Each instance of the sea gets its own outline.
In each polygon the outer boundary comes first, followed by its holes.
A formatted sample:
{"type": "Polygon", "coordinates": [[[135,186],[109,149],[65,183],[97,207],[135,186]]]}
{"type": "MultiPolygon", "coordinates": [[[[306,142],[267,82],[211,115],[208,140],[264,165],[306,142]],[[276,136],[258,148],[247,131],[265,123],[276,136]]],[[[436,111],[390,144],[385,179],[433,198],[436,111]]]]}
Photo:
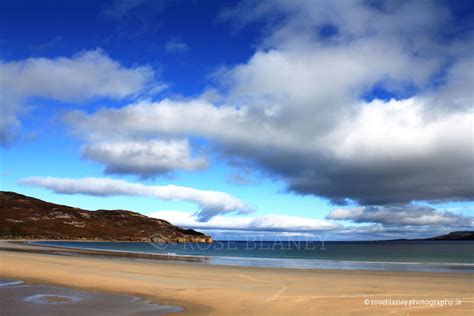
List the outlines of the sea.
{"type": "Polygon", "coordinates": [[[122,242],[76,242],[54,241],[30,242],[34,244],[48,246],[105,251],[163,255],[168,260],[173,260],[187,262],[191,261],[206,264],[263,267],[307,269],[367,270],[432,272],[447,272],[474,273],[474,241],[345,241],[341,242],[329,241],[302,241],[298,240],[278,241],[250,241],[216,241],[212,244],[184,243],[122,242]]]}

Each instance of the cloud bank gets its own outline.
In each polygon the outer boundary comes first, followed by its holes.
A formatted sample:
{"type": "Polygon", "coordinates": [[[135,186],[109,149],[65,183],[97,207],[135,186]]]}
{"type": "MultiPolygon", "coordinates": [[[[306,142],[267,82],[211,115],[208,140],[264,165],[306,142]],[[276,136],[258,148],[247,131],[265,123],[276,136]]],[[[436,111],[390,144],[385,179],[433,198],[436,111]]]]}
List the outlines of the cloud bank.
{"type": "MultiPolygon", "coordinates": [[[[410,1],[404,2],[383,2],[376,6],[366,2],[328,1],[247,1],[223,13],[222,17],[244,29],[250,23],[259,22],[268,23],[255,52],[245,63],[222,68],[216,73],[218,94],[209,99],[207,94],[187,100],[165,99],[154,102],[141,100],[118,109],[103,109],[94,113],[72,112],[66,118],[76,131],[83,134],[88,147],[94,148],[97,143],[119,138],[136,141],[198,137],[204,139],[224,158],[235,159],[283,180],[289,191],[323,197],[338,205],[352,201],[362,205],[408,204],[412,201],[434,202],[472,200],[474,196],[474,172],[472,92],[468,83],[472,78],[473,48],[469,43],[473,35],[468,32],[459,37],[437,36],[448,32],[453,16],[442,3],[410,1]],[[391,97],[381,98],[376,91],[382,91],[391,97]]],[[[158,169],[126,168],[141,177],[160,173],[158,169]]],[[[99,157],[110,171],[109,161],[99,157]]]]}
{"type": "Polygon", "coordinates": [[[314,233],[335,229],[338,225],[326,220],[315,219],[293,216],[271,214],[253,217],[227,217],[218,215],[206,222],[199,221],[198,217],[190,212],[180,211],[158,211],[147,215],[168,221],[180,227],[190,228],[195,229],[212,230],[239,231],[244,232],[277,232],[281,233],[288,232],[298,232],[303,233],[307,232],[314,233]]]}
{"type": "Polygon", "coordinates": [[[200,210],[195,216],[200,221],[206,221],[217,215],[234,212],[238,214],[247,214],[253,210],[240,200],[224,192],[201,190],[188,187],[172,185],[156,186],[149,186],[135,183],[131,183],[121,180],[106,178],[82,178],[78,179],[66,178],[44,177],[28,177],[20,180],[19,183],[23,185],[45,188],[59,194],[81,194],[95,196],[137,196],[152,197],[164,200],[179,200],[194,203],[198,205],[200,210]]]}
{"type": "Polygon", "coordinates": [[[461,215],[448,211],[438,211],[430,207],[413,205],[409,207],[367,207],[335,208],[326,216],[326,220],[294,216],[272,214],[249,217],[231,217],[218,215],[206,222],[202,222],[191,212],[167,210],[152,212],[148,216],[163,219],[181,227],[205,231],[218,239],[225,239],[229,238],[239,240],[260,238],[272,240],[280,238],[303,238],[311,240],[357,240],[380,239],[415,238],[430,237],[445,234],[456,229],[474,229],[474,217],[461,215]],[[341,220],[353,222],[351,224],[340,224],[341,220]]]}
{"type": "Polygon", "coordinates": [[[333,209],[326,217],[327,220],[341,221],[348,221],[357,225],[348,224],[335,231],[331,231],[331,237],[335,239],[346,240],[365,240],[382,239],[380,240],[407,238],[426,238],[445,234],[457,230],[470,230],[474,229],[474,216],[462,215],[448,210],[440,211],[428,206],[417,205],[409,204],[410,205],[388,206],[343,207],[333,209]]]}
{"type": "Polygon", "coordinates": [[[422,206],[412,205],[403,207],[395,206],[374,206],[364,207],[342,208],[337,208],[331,211],[326,217],[326,219],[337,220],[349,220],[356,223],[374,223],[389,226],[393,225],[398,226],[403,225],[439,227],[474,227],[474,217],[470,216],[465,216],[446,211],[437,211],[433,208],[428,206],[422,206]]]}

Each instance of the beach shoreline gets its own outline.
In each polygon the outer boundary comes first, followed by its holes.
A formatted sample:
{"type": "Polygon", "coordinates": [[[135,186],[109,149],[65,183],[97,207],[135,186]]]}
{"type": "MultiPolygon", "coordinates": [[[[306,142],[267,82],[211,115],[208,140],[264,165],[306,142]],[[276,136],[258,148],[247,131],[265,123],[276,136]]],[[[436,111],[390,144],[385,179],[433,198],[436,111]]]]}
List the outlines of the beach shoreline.
{"type": "MultiPolygon", "coordinates": [[[[216,265],[247,266],[277,268],[304,269],[331,270],[392,271],[467,273],[474,273],[474,264],[472,260],[468,262],[458,261],[449,262],[445,261],[437,261],[431,257],[432,261],[427,261],[422,257],[405,257],[412,261],[394,260],[387,260],[389,257],[377,258],[366,256],[364,260],[349,257],[345,258],[325,257],[310,258],[306,257],[285,257],[285,253],[280,253],[280,257],[267,253],[258,253],[259,257],[248,255],[248,250],[258,249],[253,245],[249,248],[241,247],[240,253],[236,245],[221,244],[217,249],[232,249],[236,252],[204,251],[199,244],[190,243],[190,250],[183,248],[169,248],[168,251],[163,251],[167,245],[159,247],[160,251],[155,251],[155,243],[139,243],[143,246],[131,247],[129,242],[99,242],[87,243],[72,241],[24,241],[30,245],[85,252],[92,254],[131,257],[158,260],[166,260],[216,265]],[[152,245],[147,248],[147,244],[152,245]]],[[[273,246],[263,245],[262,249],[268,249],[273,246]]],[[[315,250],[312,244],[308,250],[315,250]]],[[[407,250],[408,254],[414,250],[407,250]]]]}
{"type": "Polygon", "coordinates": [[[31,283],[63,286],[76,289],[132,295],[145,298],[157,303],[184,307],[185,315],[255,315],[270,314],[274,315],[337,314],[353,314],[376,315],[392,313],[396,315],[416,314],[423,315],[447,314],[468,315],[474,311],[474,274],[415,272],[404,272],[298,269],[224,266],[143,258],[131,258],[98,251],[87,251],[65,248],[59,249],[14,242],[0,241],[0,278],[17,279],[31,283]],[[454,306],[413,306],[373,305],[372,302],[390,299],[461,300],[462,304],[454,306]]]}

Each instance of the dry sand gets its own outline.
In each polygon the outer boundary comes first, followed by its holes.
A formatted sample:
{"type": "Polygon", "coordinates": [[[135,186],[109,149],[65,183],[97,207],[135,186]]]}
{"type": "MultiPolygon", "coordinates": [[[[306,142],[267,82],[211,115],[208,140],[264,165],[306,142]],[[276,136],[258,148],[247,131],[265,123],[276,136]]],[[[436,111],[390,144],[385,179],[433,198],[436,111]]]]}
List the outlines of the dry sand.
{"type": "Polygon", "coordinates": [[[186,308],[183,314],[194,315],[384,315],[474,315],[474,274],[452,273],[386,272],[288,269],[223,266],[106,256],[86,254],[80,251],[68,250],[66,255],[50,248],[0,242],[0,278],[17,279],[40,284],[59,285],[72,288],[132,295],[148,298],[159,304],[176,305],[186,308]],[[385,299],[400,300],[457,300],[462,304],[453,306],[414,306],[372,305],[385,299]]]}

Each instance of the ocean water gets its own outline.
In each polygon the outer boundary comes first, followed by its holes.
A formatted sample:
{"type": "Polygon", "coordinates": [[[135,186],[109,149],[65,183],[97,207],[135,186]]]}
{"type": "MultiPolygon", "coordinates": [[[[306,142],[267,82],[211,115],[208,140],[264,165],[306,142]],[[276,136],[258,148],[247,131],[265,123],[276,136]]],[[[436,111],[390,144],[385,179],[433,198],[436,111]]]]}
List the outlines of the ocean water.
{"type": "Polygon", "coordinates": [[[387,241],[359,242],[279,241],[274,242],[264,241],[217,241],[212,244],[198,244],[194,243],[180,244],[164,244],[141,242],[61,242],[49,241],[47,242],[32,242],[35,244],[73,248],[167,255],[167,259],[182,261],[195,261],[210,264],[291,268],[326,269],[363,270],[416,271],[439,272],[455,272],[474,273],[474,242],[470,241],[387,241]]]}

